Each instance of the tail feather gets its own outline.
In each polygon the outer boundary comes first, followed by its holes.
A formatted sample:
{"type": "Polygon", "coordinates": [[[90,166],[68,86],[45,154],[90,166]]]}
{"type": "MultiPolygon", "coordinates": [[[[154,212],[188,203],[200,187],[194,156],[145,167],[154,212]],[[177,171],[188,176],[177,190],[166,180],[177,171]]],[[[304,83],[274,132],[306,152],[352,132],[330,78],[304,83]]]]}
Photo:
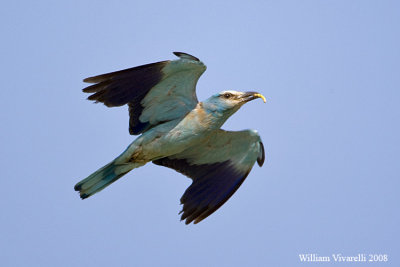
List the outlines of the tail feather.
{"type": "Polygon", "coordinates": [[[134,168],[134,165],[130,164],[117,164],[113,161],[98,170],[86,178],[76,184],[74,188],[75,190],[80,192],[80,197],[83,199],[87,198],[96,193],[100,191],[114,182],[120,178],[134,168]]]}

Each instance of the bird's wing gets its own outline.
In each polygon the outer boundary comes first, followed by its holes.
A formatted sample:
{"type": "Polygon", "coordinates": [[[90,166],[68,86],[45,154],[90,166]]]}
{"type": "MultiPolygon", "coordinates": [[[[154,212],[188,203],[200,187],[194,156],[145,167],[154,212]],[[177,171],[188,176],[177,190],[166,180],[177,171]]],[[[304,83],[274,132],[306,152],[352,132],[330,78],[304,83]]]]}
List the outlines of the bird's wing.
{"type": "Polygon", "coordinates": [[[187,189],[181,199],[183,206],[181,219],[186,220],[186,224],[192,222],[197,223],[209,216],[227,201],[239,187],[248,175],[256,161],[262,167],[265,157],[264,148],[259,135],[255,130],[248,130],[235,132],[220,130],[206,142],[184,151],[176,155],[155,160],[153,163],[174,169],[179,172],[189,177],[193,180],[192,184],[187,189]]]}
{"type": "Polygon", "coordinates": [[[84,79],[85,82],[96,84],[84,88],[82,92],[93,93],[88,99],[103,103],[108,107],[114,107],[128,104],[130,117],[129,126],[129,130],[131,134],[137,135],[160,123],[176,119],[182,117],[195,107],[198,101],[195,90],[198,79],[206,69],[206,66],[196,57],[180,52],[173,52],[180,59],[171,61],[164,61],[91,77],[84,79]]]}

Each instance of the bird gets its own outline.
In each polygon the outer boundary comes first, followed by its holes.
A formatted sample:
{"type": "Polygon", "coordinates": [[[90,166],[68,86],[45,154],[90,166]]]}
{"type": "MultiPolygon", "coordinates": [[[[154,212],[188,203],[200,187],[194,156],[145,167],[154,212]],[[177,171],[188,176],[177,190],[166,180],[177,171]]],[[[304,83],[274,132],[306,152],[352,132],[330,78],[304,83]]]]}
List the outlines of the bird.
{"type": "Polygon", "coordinates": [[[151,162],[158,165],[170,168],[192,179],[192,183],[186,190],[180,200],[182,206],[181,218],[186,224],[199,223],[217,210],[234,194],[249,174],[256,161],[261,168],[265,159],[265,150],[257,130],[227,131],[220,128],[226,120],[246,103],[260,97],[265,104],[266,100],[262,94],[253,91],[243,92],[228,90],[215,94],[200,103],[196,95],[196,85],[200,77],[206,70],[205,64],[196,57],[182,52],[172,52],[178,59],[157,62],[87,78],[82,81],[93,84],[83,89],[84,93],[90,93],[88,100],[103,104],[108,107],[128,106],[129,114],[129,134],[138,136],[118,157],[76,184],[74,189],[79,192],[81,198],[85,199],[102,190],[132,170],[151,162]]]}

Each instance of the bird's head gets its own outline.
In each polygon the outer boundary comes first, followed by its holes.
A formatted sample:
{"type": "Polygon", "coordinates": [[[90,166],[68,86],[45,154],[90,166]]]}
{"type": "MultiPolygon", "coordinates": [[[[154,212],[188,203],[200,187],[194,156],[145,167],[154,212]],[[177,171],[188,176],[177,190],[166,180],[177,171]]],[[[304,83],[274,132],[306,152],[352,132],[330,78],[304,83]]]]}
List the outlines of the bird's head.
{"type": "Polygon", "coordinates": [[[257,92],[251,92],[253,91],[248,92],[228,91],[223,91],[219,93],[212,96],[204,102],[212,105],[210,106],[215,106],[215,109],[223,113],[227,113],[227,114],[231,115],[235,112],[244,104],[250,101],[255,99],[260,98],[266,103],[265,97],[261,94],[257,92]]]}
{"type": "Polygon", "coordinates": [[[246,103],[252,100],[260,98],[266,103],[265,97],[259,93],[255,92],[246,92],[228,91],[224,91],[210,97],[202,103],[203,108],[209,113],[211,113],[217,120],[214,121],[215,125],[214,126],[218,128],[232,115],[242,106],[246,103]]]}

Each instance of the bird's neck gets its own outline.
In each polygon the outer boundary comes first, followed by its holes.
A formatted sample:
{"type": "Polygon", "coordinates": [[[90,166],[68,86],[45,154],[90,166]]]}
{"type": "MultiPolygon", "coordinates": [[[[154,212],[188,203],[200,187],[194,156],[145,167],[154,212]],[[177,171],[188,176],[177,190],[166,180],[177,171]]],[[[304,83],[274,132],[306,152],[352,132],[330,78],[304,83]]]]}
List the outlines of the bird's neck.
{"type": "Polygon", "coordinates": [[[226,121],[236,110],[227,110],[220,107],[213,103],[203,102],[198,103],[200,104],[202,108],[208,116],[210,121],[209,126],[211,128],[215,129],[219,129],[226,121]]]}

